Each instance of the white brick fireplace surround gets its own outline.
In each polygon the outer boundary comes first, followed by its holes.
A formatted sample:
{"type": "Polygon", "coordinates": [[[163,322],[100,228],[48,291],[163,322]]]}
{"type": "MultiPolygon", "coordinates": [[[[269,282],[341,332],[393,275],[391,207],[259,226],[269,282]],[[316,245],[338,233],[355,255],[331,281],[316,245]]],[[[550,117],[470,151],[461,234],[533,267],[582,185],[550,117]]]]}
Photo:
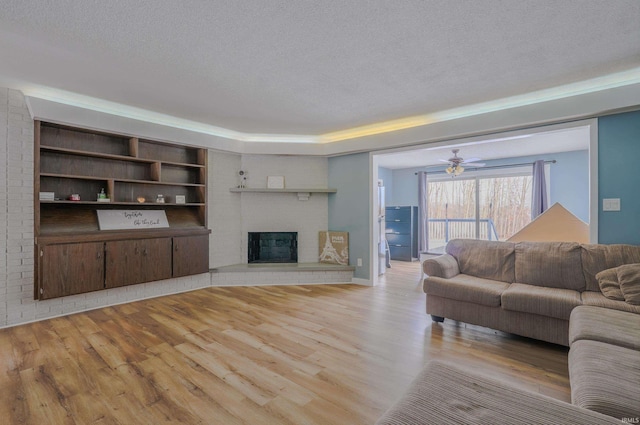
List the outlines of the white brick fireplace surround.
{"type": "Polygon", "coordinates": [[[212,275],[212,285],[219,286],[315,283],[338,283],[351,282],[353,270],[306,266],[318,261],[318,232],[328,230],[328,209],[327,194],[314,193],[305,201],[301,201],[295,193],[230,193],[229,188],[235,187],[240,183],[239,170],[245,171],[247,177],[246,186],[252,188],[265,188],[268,176],[285,176],[285,187],[306,188],[327,188],[328,162],[327,158],[253,155],[243,155],[223,154],[210,151],[209,158],[210,173],[214,176],[210,181],[209,204],[209,226],[212,230],[210,264],[216,270],[212,275]],[[247,264],[248,232],[298,232],[298,260],[304,267],[238,267],[247,264]]]}
{"type": "MultiPolygon", "coordinates": [[[[214,285],[234,285],[320,283],[351,281],[351,272],[328,270],[313,270],[291,273],[264,271],[243,273],[210,273],[117,288],[37,302],[33,298],[34,237],[33,184],[33,123],[21,92],[0,87],[0,327],[9,326],[141,299],[198,289],[214,285]]],[[[248,172],[248,187],[266,187],[266,177],[270,175],[284,176],[287,187],[327,187],[327,158],[295,157],[264,155],[240,155],[209,151],[209,194],[208,226],[212,231],[210,239],[210,266],[214,268],[247,263],[247,232],[252,231],[298,231],[299,259],[301,263],[316,262],[318,253],[318,231],[327,230],[328,216],[327,194],[312,194],[308,201],[299,201],[295,193],[273,194],[247,193],[230,193],[229,188],[236,187],[239,182],[237,174],[240,168],[248,172]]]]}

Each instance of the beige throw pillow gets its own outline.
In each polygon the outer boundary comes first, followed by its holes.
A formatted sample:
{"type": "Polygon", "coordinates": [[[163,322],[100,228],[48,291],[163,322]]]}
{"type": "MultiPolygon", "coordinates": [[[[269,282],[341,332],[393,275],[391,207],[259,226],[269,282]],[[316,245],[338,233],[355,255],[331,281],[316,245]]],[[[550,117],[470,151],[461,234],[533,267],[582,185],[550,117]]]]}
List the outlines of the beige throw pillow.
{"type": "Polygon", "coordinates": [[[617,275],[621,290],[627,303],[634,305],[640,305],[640,263],[630,264],[619,266],[617,269],[617,275]]]}
{"type": "Polygon", "coordinates": [[[602,271],[596,274],[596,278],[598,282],[601,291],[604,296],[612,300],[625,301],[625,299],[621,289],[618,281],[617,268],[610,268],[602,271]]]}

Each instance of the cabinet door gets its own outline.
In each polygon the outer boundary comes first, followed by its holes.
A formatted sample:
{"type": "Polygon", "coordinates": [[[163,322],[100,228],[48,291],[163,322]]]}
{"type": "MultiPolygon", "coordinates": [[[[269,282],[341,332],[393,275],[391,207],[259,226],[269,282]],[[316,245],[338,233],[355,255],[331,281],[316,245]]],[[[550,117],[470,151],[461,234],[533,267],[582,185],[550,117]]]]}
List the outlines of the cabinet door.
{"type": "Polygon", "coordinates": [[[158,280],[166,279],[171,277],[171,238],[148,239],[106,242],[106,287],[111,288],[158,280]]]}
{"type": "Polygon", "coordinates": [[[173,237],[173,277],[183,276],[209,272],[209,240],[208,235],[173,237]]]}
{"type": "Polygon", "coordinates": [[[100,242],[93,243],[86,243],[47,245],[41,248],[40,268],[41,274],[39,293],[40,300],[99,290],[104,288],[104,243],[100,242]]]}
{"type": "Polygon", "coordinates": [[[144,239],[141,252],[142,256],[142,262],[143,278],[145,282],[172,278],[172,264],[171,260],[172,250],[172,242],[171,238],[144,239]]]}

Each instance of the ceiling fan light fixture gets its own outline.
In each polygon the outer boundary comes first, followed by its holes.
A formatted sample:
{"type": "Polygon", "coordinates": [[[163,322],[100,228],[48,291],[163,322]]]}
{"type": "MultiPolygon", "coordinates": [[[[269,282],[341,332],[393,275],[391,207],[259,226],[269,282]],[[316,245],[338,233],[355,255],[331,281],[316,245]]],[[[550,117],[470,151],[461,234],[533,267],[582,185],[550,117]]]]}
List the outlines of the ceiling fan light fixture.
{"type": "Polygon", "coordinates": [[[457,165],[455,168],[454,175],[457,176],[463,173],[465,169],[461,165],[457,165]]]}
{"type": "Polygon", "coordinates": [[[450,174],[454,173],[455,169],[450,165],[450,166],[445,169],[445,171],[448,173],[446,174],[450,174]]]}

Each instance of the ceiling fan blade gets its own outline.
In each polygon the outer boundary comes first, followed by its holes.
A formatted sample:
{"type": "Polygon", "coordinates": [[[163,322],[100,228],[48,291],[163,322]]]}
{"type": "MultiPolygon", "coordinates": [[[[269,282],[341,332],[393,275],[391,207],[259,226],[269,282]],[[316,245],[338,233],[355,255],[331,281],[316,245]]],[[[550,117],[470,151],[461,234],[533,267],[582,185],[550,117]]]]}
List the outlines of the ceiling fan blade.
{"type": "Polygon", "coordinates": [[[471,167],[483,167],[487,165],[484,163],[477,163],[473,162],[471,163],[464,163],[464,166],[471,167]]]}
{"type": "Polygon", "coordinates": [[[473,157],[474,158],[470,158],[463,161],[463,163],[467,163],[479,161],[481,160],[481,158],[473,157]]]}
{"type": "Polygon", "coordinates": [[[451,161],[443,159],[438,159],[438,161],[446,163],[448,163],[451,161]]]}

